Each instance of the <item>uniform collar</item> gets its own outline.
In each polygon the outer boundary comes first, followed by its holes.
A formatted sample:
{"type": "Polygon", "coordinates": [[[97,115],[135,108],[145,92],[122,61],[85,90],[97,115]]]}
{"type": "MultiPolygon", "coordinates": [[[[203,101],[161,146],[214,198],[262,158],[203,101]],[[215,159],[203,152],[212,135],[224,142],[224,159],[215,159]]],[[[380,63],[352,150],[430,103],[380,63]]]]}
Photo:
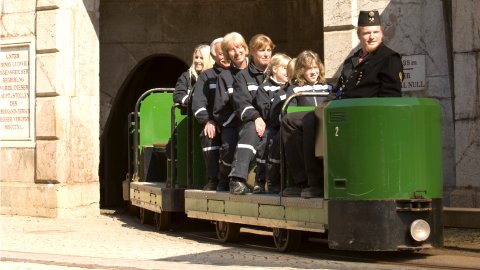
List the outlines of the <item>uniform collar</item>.
{"type": "Polygon", "coordinates": [[[228,69],[229,68],[224,68],[216,63],[213,65],[214,70],[218,73],[224,70],[228,69]]]}
{"type": "Polygon", "coordinates": [[[269,81],[270,81],[272,85],[280,86],[285,85],[285,83],[281,83],[277,81],[271,76],[269,77],[269,81]]]}
{"type": "Polygon", "coordinates": [[[264,71],[260,69],[256,66],[255,67],[254,61],[250,61],[249,66],[248,64],[248,68],[250,72],[251,73],[256,75],[260,74],[263,74],[264,71]]]}

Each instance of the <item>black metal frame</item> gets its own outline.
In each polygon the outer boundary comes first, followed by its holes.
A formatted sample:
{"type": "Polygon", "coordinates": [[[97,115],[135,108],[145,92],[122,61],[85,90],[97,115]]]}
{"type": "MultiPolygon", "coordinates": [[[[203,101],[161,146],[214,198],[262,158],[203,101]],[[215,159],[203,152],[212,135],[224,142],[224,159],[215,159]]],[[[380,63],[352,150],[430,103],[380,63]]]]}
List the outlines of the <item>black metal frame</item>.
{"type": "MultiPolygon", "coordinates": [[[[442,199],[427,199],[422,201],[427,207],[420,206],[419,208],[403,209],[399,209],[399,204],[404,205],[408,200],[397,200],[393,199],[385,200],[329,200],[328,218],[329,224],[335,224],[329,227],[328,233],[329,247],[333,249],[373,251],[379,250],[386,251],[409,250],[418,250],[435,247],[443,247],[442,199]],[[418,219],[423,219],[430,225],[432,234],[424,241],[418,242],[413,239],[410,234],[410,227],[412,222],[418,219]]],[[[414,204],[419,202],[414,199],[410,202],[414,204]]]]}
{"type": "MultiPolygon", "coordinates": [[[[193,162],[192,160],[193,140],[192,136],[193,128],[192,122],[193,120],[193,116],[191,108],[191,104],[188,104],[187,108],[187,116],[186,114],[187,122],[187,154],[188,152],[187,159],[187,188],[191,188],[193,184],[192,166],[193,162]]],[[[181,108],[181,104],[175,103],[171,109],[171,136],[172,140],[171,155],[172,159],[171,166],[171,170],[172,174],[171,187],[175,187],[177,178],[177,174],[175,169],[176,163],[176,147],[177,139],[174,135],[174,131],[176,127],[175,124],[176,123],[175,108],[181,108]]],[[[193,94],[193,88],[189,94],[188,98],[190,102],[193,94]]]]}
{"type": "Polygon", "coordinates": [[[135,169],[135,164],[133,159],[132,161],[132,154],[135,150],[132,146],[132,140],[133,142],[132,136],[132,132],[134,133],[136,128],[134,125],[133,130],[132,129],[132,123],[134,120],[134,112],[130,112],[128,116],[127,123],[128,131],[127,142],[128,152],[127,150],[128,166],[128,170],[126,178],[127,180],[132,181],[133,175],[134,174],[132,174],[135,169]]]}

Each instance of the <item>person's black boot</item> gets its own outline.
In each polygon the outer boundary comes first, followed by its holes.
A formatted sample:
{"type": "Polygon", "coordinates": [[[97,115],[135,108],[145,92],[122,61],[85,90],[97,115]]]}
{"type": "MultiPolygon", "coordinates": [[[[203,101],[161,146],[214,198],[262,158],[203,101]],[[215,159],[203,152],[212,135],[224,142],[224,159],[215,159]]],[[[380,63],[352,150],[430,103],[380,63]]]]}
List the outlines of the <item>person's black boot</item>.
{"type": "Polygon", "coordinates": [[[260,182],[255,181],[253,189],[253,193],[256,194],[260,194],[265,193],[265,184],[260,182]]]}
{"type": "Polygon", "coordinates": [[[253,189],[253,193],[256,194],[261,194],[265,193],[265,189],[261,186],[256,184],[257,185],[254,185],[253,189]]]}
{"type": "Polygon", "coordinates": [[[293,186],[295,187],[288,187],[283,190],[282,195],[286,197],[300,197],[300,196],[302,189],[299,187],[293,186]]]}
{"type": "Polygon", "coordinates": [[[320,198],[324,197],[324,192],[323,188],[315,187],[309,187],[302,189],[301,194],[300,196],[304,198],[320,198]]]}
{"type": "Polygon", "coordinates": [[[306,183],[304,182],[300,182],[302,183],[297,183],[296,185],[292,187],[288,187],[283,190],[282,195],[286,197],[300,197],[302,189],[306,188],[306,183]]]}
{"type": "Polygon", "coordinates": [[[267,193],[272,194],[279,194],[280,192],[280,185],[276,183],[274,184],[267,184],[267,193]]]}
{"type": "Polygon", "coordinates": [[[232,177],[230,180],[229,185],[231,195],[232,194],[238,195],[242,195],[248,192],[249,192],[249,190],[248,188],[243,181],[244,181],[243,179],[232,177]]]}
{"type": "Polygon", "coordinates": [[[207,183],[203,188],[203,190],[208,191],[215,191],[217,189],[218,181],[216,178],[209,178],[207,183]]]}
{"type": "Polygon", "coordinates": [[[225,191],[229,191],[229,182],[226,180],[220,180],[218,183],[216,190],[216,191],[220,191],[224,192],[225,191]]]}

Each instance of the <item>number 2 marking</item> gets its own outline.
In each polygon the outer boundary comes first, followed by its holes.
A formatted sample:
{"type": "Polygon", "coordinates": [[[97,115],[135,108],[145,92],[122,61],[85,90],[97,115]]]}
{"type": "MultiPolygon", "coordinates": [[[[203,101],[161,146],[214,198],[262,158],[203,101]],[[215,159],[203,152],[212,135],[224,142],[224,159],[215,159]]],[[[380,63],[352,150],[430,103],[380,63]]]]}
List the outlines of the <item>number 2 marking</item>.
{"type": "Polygon", "coordinates": [[[338,134],[339,128],[337,125],[335,128],[335,136],[338,137],[339,135],[338,134]]]}

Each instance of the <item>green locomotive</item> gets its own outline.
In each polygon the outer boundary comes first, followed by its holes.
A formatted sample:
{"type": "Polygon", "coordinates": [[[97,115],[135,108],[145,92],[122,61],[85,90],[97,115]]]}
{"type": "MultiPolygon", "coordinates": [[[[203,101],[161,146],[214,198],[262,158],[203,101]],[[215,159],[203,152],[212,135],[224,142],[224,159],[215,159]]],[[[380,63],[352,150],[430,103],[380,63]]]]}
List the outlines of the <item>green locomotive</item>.
{"type": "MultiPolygon", "coordinates": [[[[251,225],[272,228],[275,245],[281,251],[295,250],[300,246],[303,232],[316,232],[326,234],[331,249],[372,251],[413,250],[443,246],[442,201],[442,172],[440,118],[440,108],[435,100],[423,98],[374,98],[352,99],[330,101],[323,109],[315,108],[315,114],[322,118],[324,134],[316,137],[316,145],[323,144],[322,151],[317,151],[317,156],[324,158],[325,198],[282,197],[276,194],[257,194],[235,195],[225,192],[206,191],[200,190],[206,180],[198,135],[201,129],[194,118],[181,114],[172,102],[172,89],[154,89],[147,92],[137,101],[136,111],[130,116],[130,166],[129,177],[124,183],[124,198],[140,209],[140,216],[142,221],[152,215],[159,229],[168,229],[171,212],[185,212],[188,217],[215,221],[218,238],[223,242],[237,241],[241,225],[251,225]],[[173,148],[167,153],[166,144],[172,135],[173,148]]],[[[288,185],[288,180],[283,180],[283,186],[288,185]]]]}

